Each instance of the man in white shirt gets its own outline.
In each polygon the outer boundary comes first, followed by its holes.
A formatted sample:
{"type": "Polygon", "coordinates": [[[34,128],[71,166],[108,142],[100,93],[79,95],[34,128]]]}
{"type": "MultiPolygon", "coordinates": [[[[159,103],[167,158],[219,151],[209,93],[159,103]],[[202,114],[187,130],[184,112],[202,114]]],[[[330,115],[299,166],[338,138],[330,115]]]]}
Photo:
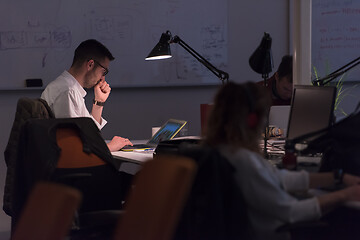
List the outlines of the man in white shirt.
{"type": "MultiPolygon", "coordinates": [[[[105,76],[108,72],[110,61],[114,60],[113,56],[105,46],[96,40],[90,39],[83,42],[76,48],[72,64],[68,71],[65,70],[57,79],[47,85],[41,96],[42,99],[46,100],[48,104],[54,113],[56,118],[89,117],[93,119],[99,129],[102,129],[107,122],[102,117],[103,108],[111,90],[110,86],[105,80],[105,76]],[[91,114],[86,107],[85,100],[86,92],[84,88],[94,88],[94,97],[91,114]]],[[[107,144],[111,152],[119,150],[126,145],[133,145],[127,138],[123,138],[115,135],[112,140],[107,144]]]]}

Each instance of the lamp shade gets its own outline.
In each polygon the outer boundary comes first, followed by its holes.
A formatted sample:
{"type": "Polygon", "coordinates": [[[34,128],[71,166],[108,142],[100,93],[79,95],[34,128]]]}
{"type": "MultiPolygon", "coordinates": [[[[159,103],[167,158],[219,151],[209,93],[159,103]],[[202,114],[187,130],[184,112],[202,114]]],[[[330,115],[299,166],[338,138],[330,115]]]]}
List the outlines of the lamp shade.
{"type": "Polygon", "coordinates": [[[160,39],[156,46],[155,46],[149,54],[145,59],[146,60],[154,60],[171,58],[172,57],[171,55],[170,44],[169,42],[171,38],[171,35],[166,32],[162,34],[160,39]]]}
{"type": "Polygon", "coordinates": [[[264,33],[264,35],[260,44],[256,50],[254,52],[249,59],[249,63],[251,68],[256,72],[263,75],[265,74],[269,74],[272,70],[273,66],[273,61],[271,49],[272,40],[271,36],[267,33],[264,33]]]}

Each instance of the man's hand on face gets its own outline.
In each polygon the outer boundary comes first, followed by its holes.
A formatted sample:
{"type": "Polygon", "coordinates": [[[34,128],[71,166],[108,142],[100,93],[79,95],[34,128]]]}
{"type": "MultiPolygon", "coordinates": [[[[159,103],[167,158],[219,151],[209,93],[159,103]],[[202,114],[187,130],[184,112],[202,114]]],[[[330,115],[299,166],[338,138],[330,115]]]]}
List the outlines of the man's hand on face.
{"type": "Polygon", "coordinates": [[[109,85],[105,80],[105,77],[101,77],[103,78],[94,86],[94,90],[95,100],[102,102],[105,102],[107,99],[111,91],[111,89],[109,85]]]}

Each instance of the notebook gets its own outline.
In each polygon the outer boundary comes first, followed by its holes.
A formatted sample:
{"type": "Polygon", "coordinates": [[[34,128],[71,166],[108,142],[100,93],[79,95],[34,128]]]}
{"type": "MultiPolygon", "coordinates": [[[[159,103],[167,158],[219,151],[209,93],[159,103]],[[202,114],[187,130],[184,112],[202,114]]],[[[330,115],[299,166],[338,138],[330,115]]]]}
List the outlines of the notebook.
{"type": "Polygon", "coordinates": [[[121,149],[123,151],[128,151],[139,150],[143,149],[156,148],[159,142],[172,139],[182,128],[186,125],[187,121],[174,119],[169,119],[166,123],[161,126],[161,127],[146,144],[135,144],[132,146],[126,146],[121,149]]]}

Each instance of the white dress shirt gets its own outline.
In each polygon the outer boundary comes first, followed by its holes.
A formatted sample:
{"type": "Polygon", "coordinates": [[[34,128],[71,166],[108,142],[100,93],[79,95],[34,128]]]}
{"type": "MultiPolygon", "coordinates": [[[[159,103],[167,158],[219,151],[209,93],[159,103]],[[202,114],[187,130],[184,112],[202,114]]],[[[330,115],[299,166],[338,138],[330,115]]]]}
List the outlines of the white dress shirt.
{"type": "Polygon", "coordinates": [[[87,93],[84,89],[72,75],[68,71],[64,71],[60,76],[53,81],[49,83],[43,92],[41,98],[45,100],[55,115],[56,118],[67,118],[84,117],[88,117],[92,118],[99,129],[103,128],[107,122],[105,119],[101,118],[101,124],[97,122],[89,112],[86,106],[84,97],[85,97],[87,93]]]}
{"type": "Polygon", "coordinates": [[[272,165],[259,154],[245,149],[240,149],[235,152],[231,152],[229,148],[223,146],[219,149],[222,153],[236,169],[235,178],[240,190],[244,196],[249,219],[258,239],[289,239],[288,233],[276,233],[276,229],[287,223],[292,223],[307,220],[314,220],[321,217],[321,212],[319,204],[316,198],[310,198],[299,200],[289,193],[294,192],[308,190],[309,184],[309,174],[304,171],[296,171],[281,170],[272,165]]]}

